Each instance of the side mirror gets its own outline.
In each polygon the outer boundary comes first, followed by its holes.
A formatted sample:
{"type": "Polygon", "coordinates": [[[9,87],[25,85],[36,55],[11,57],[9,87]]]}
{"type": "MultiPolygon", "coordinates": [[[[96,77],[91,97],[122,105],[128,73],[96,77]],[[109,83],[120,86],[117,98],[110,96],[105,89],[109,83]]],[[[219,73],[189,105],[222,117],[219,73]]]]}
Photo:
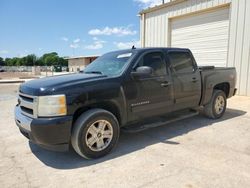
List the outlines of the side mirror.
{"type": "Polygon", "coordinates": [[[135,78],[148,77],[152,75],[153,73],[153,69],[151,67],[147,66],[143,66],[139,67],[135,70],[137,71],[131,72],[132,77],[135,78]]]}

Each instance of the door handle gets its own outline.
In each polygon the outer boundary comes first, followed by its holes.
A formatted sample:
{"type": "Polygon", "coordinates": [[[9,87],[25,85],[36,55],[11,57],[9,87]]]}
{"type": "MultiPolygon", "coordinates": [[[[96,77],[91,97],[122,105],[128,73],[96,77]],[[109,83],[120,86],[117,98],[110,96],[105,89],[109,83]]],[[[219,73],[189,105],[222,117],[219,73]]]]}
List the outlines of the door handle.
{"type": "Polygon", "coordinates": [[[163,87],[166,87],[170,85],[170,83],[168,82],[165,82],[161,83],[162,88],[163,87]]]}
{"type": "Polygon", "coordinates": [[[198,81],[196,77],[193,77],[192,80],[193,83],[196,83],[198,81]]]}

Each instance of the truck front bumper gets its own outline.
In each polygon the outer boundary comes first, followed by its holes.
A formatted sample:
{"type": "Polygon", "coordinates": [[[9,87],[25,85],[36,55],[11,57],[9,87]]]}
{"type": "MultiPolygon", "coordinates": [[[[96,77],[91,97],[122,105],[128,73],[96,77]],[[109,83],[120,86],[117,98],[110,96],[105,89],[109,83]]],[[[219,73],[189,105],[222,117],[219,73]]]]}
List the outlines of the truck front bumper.
{"type": "Polygon", "coordinates": [[[51,118],[38,118],[34,119],[29,117],[22,114],[19,106],[15,106],[15,120],[16,124],[19,128],[21,133],[26,137],[32,142],[42,147],[50,150],[59,151],[67,151],[69,148],[71,133],[72,120],[72,116],[55,117],[51,118]]]}

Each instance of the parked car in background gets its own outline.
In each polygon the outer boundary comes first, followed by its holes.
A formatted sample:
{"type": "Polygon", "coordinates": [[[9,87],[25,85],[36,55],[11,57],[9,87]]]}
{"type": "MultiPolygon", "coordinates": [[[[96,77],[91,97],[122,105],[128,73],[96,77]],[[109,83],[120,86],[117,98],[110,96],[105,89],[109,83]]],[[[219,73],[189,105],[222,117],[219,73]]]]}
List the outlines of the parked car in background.
{"type": "Polygon", "coordinates": [[[40,79],[24,83],[19,87],[18,103],[15,109],[15,121],[22,134],[35,143],[43,147],[54,150],[68,150],[70,144],[80,156],[87,158],[99,158],[110,152],[118,142],[120,130],[135,132],[193,116],[198,114],[197,109],[202,107],[207,117],[214,119],[222,117],[226,109],[227,99],[235,95],[236,73],[235,68],[216,68],[212,66],[199,67],[189,49],[167,48],[143,48],[118,51],[105,54],[90,64],[80,73],[40,79]]]}

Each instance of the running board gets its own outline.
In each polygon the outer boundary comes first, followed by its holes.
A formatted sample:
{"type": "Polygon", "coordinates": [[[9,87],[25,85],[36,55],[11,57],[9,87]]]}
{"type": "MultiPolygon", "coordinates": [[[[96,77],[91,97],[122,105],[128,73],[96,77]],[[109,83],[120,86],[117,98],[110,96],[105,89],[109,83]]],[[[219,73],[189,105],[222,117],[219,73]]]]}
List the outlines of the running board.
{"type": "Polygon", "coordinates": [[[189,111],[184,113],[182,112],[176,112],[172,117],[158,118],[158,121],[153,122],[145,124],[141,124],[141,123],[131,125],[123,127],[122,126],[122,131],[129,133],[135,133],[140,132],[144,130],[161,126],[171,123],[188,118],[195,116],[199,114],[199,112],[195,111],[189,111]]]}

